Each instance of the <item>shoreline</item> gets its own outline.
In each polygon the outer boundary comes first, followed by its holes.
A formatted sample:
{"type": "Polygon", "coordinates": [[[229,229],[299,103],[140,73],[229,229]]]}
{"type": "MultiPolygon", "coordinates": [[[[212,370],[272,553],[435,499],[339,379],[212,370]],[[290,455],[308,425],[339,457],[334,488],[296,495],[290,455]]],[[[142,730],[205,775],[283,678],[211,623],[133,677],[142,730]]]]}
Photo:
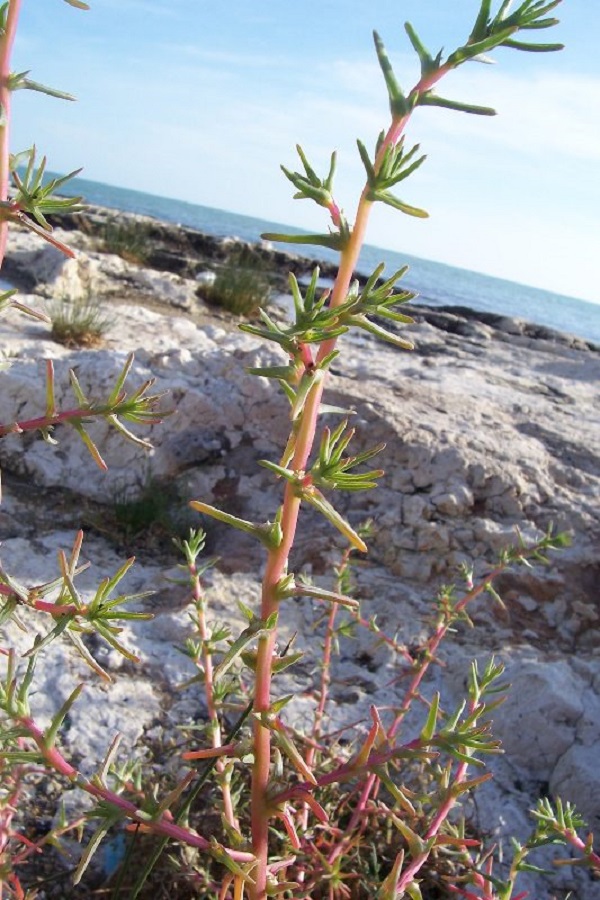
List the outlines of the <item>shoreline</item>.
{"type": "MultiPolygon", "coordinates": [[[[334,280],[338,266],[326,260],[319,260],[263,242],[248,241],[237,236],[217,237],[189,226],[168,222],[151,216],[123,211],[113,208],[90,204],[85,210],[51,220],[51,224],[65,231],[79,232],[97,241],[100,252],[112,252],[100,245],[107,244],[106,235],[111,229],[122,236],[124,246],[128,240],[140,251],[139,265],[143,268],[195,280],[200,273],[213,270],[227,263],[233,254],[241,249],[248,249],[265,267],[276,291],[288,293],[288,277],[291,272],[301,281],[310,277],[315,267],[319,267],[321,280],[334,280]]],[[[576,349],[600,354],[600,344],[560,330],[519,317],[476,309],[462,304],[438,304],[418,294],[407,307],[407,312],[412,315],[417,323],[423,321],[447,331],[459,334],[469,330],[469,323],[478,323],[490,327],[506,336],[521,336],[529,339],[550,341],[576,349]]],[[[22,269],[15,270],[9,257],[5,269],[9,279],[14,278],[17,287],[21,287],[24,273],[22,269]]],[[[359,273],[356,279],[363,283],[367,279],[359,273]]]]}

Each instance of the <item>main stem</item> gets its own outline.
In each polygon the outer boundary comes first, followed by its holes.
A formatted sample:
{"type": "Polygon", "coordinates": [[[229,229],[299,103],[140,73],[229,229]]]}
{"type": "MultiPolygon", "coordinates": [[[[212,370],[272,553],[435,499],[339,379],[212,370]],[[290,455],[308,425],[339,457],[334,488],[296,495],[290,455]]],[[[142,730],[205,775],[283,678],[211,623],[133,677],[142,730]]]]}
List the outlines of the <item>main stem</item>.
{"type": "MultiPolygon", "coordinates": [[[[268,869],[268,826],[271,813],[268,796],[271,758],[271,732],[260,720],[260,715],[268,713],[271,703],[272,664],[278,631],[274,628],[259,640],[257,659],[254,707],[254,762],[252,775],[251,806],[252,845],[257,864],[253,871],[254,885],[251,889],[251,900],[266,900],[268,869]]],[[[281,512],[282,544],[269,552],[262,588],[261,617],[263,622],[279,610],[278,584],[287,571],[288,558],[294,541],[301,502],[292,484],[287,482],[281,512]]],[[[346,299],[364,240],[373,202],[369,199],[370,187],[366,184],[361,195],[354,224],[348,243],[340,255],[340,264],[330,300],[330,309],[341,305],[346,299]]],[[[310,391],[302,412],[290,468],[297,474],[305,473],[316,435],[318,415],[325,383],[324,378],[310,391]]],[[[387,134],[381,145],[374,164],[377,172],[388,146],[398,143],[410,116],[409,114],[393,119],[387,134]]],[[[316,360],[316,366],[336,347],[336,338],[331,338],[320,345],[316,360]]],[[[434,77],[430,76],[426,84],[424,79],[416,85],[415,92],[427,89],[443,74],[441,69],[434,77]]]]}
{"type": "MultiPolygon", "coordinates": [[[[17,28],[21,0],[10,0],[6,16],[6,27],[0,38],[0,202],[7,202],[9,185],[10,165],[9,130],[11,110],[10,69],[10,59],[17,28]]],[[[0,220],[0,267],[3,263],[6,248],[8,224],[6,220],[0,220]]]]}
{"type": "MultiPolygon", "coordinates": [[[[252,893],[253,900],[266,900],[268,865],[268,825],[271,812],[268,803],[271,751],[271,732],[259,719],[260,713],[267,713],[271,704],[272,663],[276,639],[276,629],[272,629],[268,634],[260,638],[258,649],[254,709],[255,714],[254,735],[254,760],[251,797],[252,807],[252,842],[257,864],[254,874],[255,884],[252,893]]],[[[287,571],[288,558],[295,538],[300,502],[293,485],[287,482],[281,512],[282,543],[269,552],[262,589],[261,617],[264,622],[278,610],[278,584],[287,571]]],[[[347,248],[342,252],[338,273],[332,294],[331,307],[338,306],[345,300],[363,241],[371,205],[363,196],[359,205],[355,226],[347,248]]],[[[298,473],[305,472],[315,438],[318,416],[324,385],[322,381],[314,386],[304,407],[296,440],[291,469],[298,473]]],[[[335,346],[335,338],[321,344],[317,360],[322,360],[335,346]]]]}
{"type": "MultiPolygon", "coordinates": [[[[259,721],[260,713],[267,713],[271,704],[272,663],[276,639],[276,629],[272,629],[268,634],[260,638],[258,648],[254,710],[255,714],[254,735],[254,763],[252,781],[252,832],[253,850],[257,859],[253,900],[267,900],[268,839],[268,825],[270,814],[268,803],[271,751],[271,731],[259,721]]],[[[287,482],[281,513],[282,543],[269,552],[262,590],[261,617],[264,622],[278,610],[278,584],[287,571],[288,558],[295,538],[300,502],[293,485],[287,482]]],[[[305,472],[314,441],[323,386],[322,382],[315,385],[308,398],[302,415],[291,466],[292,471],[305,472]]],[[[364,225],[360,232],[354,232],[347,248],[342,254],[340,266],[331,301],[332,305],[339,305],[346,297],[362,241],[368,213],[363,211],[364,225]]],[[[335,345],[335,339],[321,344],[318,359],[322,359],[335,345]]]]}

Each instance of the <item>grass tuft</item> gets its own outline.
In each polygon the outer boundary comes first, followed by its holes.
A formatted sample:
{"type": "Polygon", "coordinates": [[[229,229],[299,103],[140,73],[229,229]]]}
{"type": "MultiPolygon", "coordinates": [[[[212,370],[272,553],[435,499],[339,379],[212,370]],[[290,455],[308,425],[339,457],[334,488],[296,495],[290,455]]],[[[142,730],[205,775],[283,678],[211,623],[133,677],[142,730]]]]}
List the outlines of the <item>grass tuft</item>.
{"type": "Polygon", "coordinates": [[[241,247],[231,254],[227,262],[217,271],[215,280],[212,285],[199,288],[199,294],[210,305],[217,306],[237,316],[251,317],[257,313],[258,309],[266,307],[270,301],[272,290],[266,262],[259,257],[248,247],[241,247]]]}
{"type": "Polygon", "coordinates": [[[51,321],[51,335],[53,340],[68,347],[95,347],[101,345],[105,334],[112,323],[112,318],[102,309],[97,301],[89,293],[83,297],[78,299],[65,297],[52,299],[47,305],[47,311],[51,321]]]}
{"type": "Polygon", "coordinates": [[[102,248],[104,252],[116,254],[128,262],[140,264],[146,263],[149,257],[148,230],[147,226],[142,223],[134,221],[121,222],[114,220],[108,220],[105,226],[102,237],[102,248]]]}

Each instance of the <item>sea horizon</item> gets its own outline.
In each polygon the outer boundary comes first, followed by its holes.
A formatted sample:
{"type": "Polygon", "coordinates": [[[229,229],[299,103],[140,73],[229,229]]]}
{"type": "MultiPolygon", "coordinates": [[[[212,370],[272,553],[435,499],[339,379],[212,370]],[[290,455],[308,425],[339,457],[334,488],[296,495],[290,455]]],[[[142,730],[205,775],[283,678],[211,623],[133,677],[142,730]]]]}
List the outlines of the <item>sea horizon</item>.
{"type": "MultiPolygon", "coordinates": [[[[479,311],[519,318],[563,332],[600,345],[600,304],[463,268],[368,244],[363,248],[356,271],[367,276],[383,261],[389,274],[405,265],[410,268],[402,280],[402,285],[418,294],[417,303],[433,306],[464,306],[479,311]]],[[[150,216],[159,220],[192,228],[219,237],[235,237],[252,242],[259,242],[263,232],[281,231],[293,234],[306,234],[303,229],[242,214],[77,177],[61,188],[61,194],[69,196],[81,195],[86,203],[120,211],[150,216]]],[[[285,251],[319,261],[335,262],[338,254],[325,248],[277,242],[276,246],[285,251]]]]}

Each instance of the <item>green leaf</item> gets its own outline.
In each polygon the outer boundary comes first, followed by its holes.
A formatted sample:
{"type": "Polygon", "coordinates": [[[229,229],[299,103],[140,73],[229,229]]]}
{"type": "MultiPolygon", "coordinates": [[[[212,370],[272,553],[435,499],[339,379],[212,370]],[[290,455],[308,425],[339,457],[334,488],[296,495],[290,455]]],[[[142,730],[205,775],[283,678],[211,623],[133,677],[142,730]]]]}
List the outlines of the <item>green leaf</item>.
{"type": "Polygon", "coordinates": [[[345,536],[352,546],[361,552],[366,553],[368,550],[367,546],[363,540],[347,521],[342,517],[322,494],[314,488],[310,489],[301,489],[300,494],[301,498],[317,509],[345,536]]]}
{"type": "Polygon", "coordinates": [[[258,464],[272,471],[277,475],[283,478],[292,484],[298,484],[298,476],[294,471],[267,460],[259,460],[258,464]]]}
{"type": "Polygon", "coordinates": [[[301,659],[305,655],[303,651],[296,651],[296,652],[287,654],[286,656],[280,657],[274,657],[272,665],[272,671],[275,673],[279,673],[292,666],[301,659]]]}
{"type": "Polygon", "coordinates": [[[53,747],[57,737],[58,731],[83,689],[84,685],[81,683],[75,688],[56,714],[53,718],[50,726],[46,731],[44,737],[45,746],[49,749],[53,747]]]}
{"type": "Polygon", "coordinates": [[[120,597],[108,602],[108,597],[115,589],[123,578],[131,568],[134,563],[134,558],[132,557],[125,562],[111,578],[107,577],[103,579],[97,589],[95,596],[89,607],[95,612],[103,606],[107,608],[126,602],[125,598],[120,597]]]}
{"type": "Polygon", "coordinates": [[[451,795],[456,798],[478,787],[493,778],[493,774],[488,772],[478,777],[466,780],[451,786],[450,791],[451,795]]]}
{"type": "Polygon", "coordinates": [[[383,43],[378,33],[374,30],[373,35],[378,61],[383,74],[388,92],[391,113],[393,118],[400,118],[406,115],[410,110],[410,106],[397,81],[383,43]]]}
{"type": "Polygon", "coordinates": [[[372,186],[376,181],[376,173],[365,145],[361,141],[357,139],[357,144],[360,156],[366,171],[368,183],[372,186]]]}
{"type": "Polygon", "coordinates": [[[95,462],[102,471],[107,471],[108,467],[91,437],[85,430],[80,421],[71,419],[70,423],[81,439],[95,462]]]}
{"type": "Polygon", "coordinates": [[[95,659],[85,645],[78,634],[71,630],[67,630],[66,635],[67,637],[75,647],[78,653],[87,665],[101,678],[108,683],[112,683],[113,679],[100,665],[95,659]]]}
{"type": "Polygon", "coordinates": [[[90,6],[82,0],[65,0],[66,3],[75,8],[82,10],[89,10],[90,6]]]}
{"type": "Polygon", "coordinates": [[[294,402],[292,404],[291,415],[292,421],[296,421],[301,414],[307,402],[310,395],[322,382],[325,374],[323,369],[318,369],[304,375],[298,387],[295,392],[294,402]]]}
{"type": "Polygon", "coordinates": [[[520,51],[533,52],[539,52],[543,53],[559,51],[564,49],[564,44],[559,43],[543,44],[534,44],[512,40],[513,39],[504,41],[503,46],[515,49],[520,51]]]}
{"type": "Polygon", "coordinates": [[[441,63],[442,51],[439,52],[435,59],[431,55],[422,43],[415,30],[409,22],[406,22],[404,27],[413,47],[418,54],[421,64],[421,74],[424,77],[438,70],[441,63]]]}
{"type": "MultiPolygon", "coordinates": [[[[111,827],[124,818],[124,814],[117,808],[113,808],[112,816],[106,816],[106,819],[98,827],[90,839],[80,858],[79,863],[73,877],[73,883],[77,885],[80,881],[89,865],[94,854],[111,827]]],[[[72,5],[75,5],[75,0],[65,0],[72,5]]]]}
{"type": "Polygon", "coordinates": [[[436,730],[439,712],[440,696],[439,692],[436,692],[430,705],[428,716],[421,732],[420,737],[423,742],[428,743],[434,735],[436,730]]]}
{"type": "Polygon", "coordinates": [[[293,235],[267,232],[260,235],[263,240],[296,244],[305,244],[319,246],[323,246],[336,251],[342,251],[345,247],[347,243],[346,237],[338,233],[293,235]]]}
{"type": "Polygon", "coordinates": [[[435,837],[427,841],[424,840],[404,822],[399,817],[394,816],[392,820],[394,825],[400,832],[407,843],[411,856],[415,859],[422,855],[427,853],[435,843],[435,837]]]}
{"type": "Polygon", "coordinates": [[[66,631],[74,616],[66,616],[61,617],[53,629],[47,633],[43,639],[37,639],[34,644],[35,645],[23,654],[24,658],[36,656],[38,652],[44,649],[53,641],[66,631]]]}
{"type": "Polygon", "coordinates": [[[439,107],[472,114],[484,116],[494,116],[497,114],[496,110],[490,107],[486,107],[443,98],[431,92],[427,92],[419,96],[418,105],[439,107]]]}
{"type": "Polygon", "coordinates": [[[204,503],[200,501],[190,501],[189,506],[199,512],[209,516],[257,538],[268,547],[272,547],[275,533],[273,523],[259,525],[227,513],[209,504],[204,503]]]}
{"type": "Polygon", "coordinates": [[[314,585],[310,585],[301,581],[295,583],[286,592],[285,596],[306,596],[319,600],[331,602],[355,610],[359,609],[360,605],[358,601],[352,598],[338,592],[325,590],[314,585]]]}
{"type": "Polygon", "coordinates": [[[393,344],[401,349],[410,350],[414,350],[414,344],[410,341],[385,329],[369,320],[364,316],[353,316],[350,321],[362,329],[385,341],[393,344]]]}
{"type": "Polygon", "coordinates": [[[215,683],[223,677],[246,648],[258,638],[266,635],[275,628],[270,618],[267,622],[255,619],[237,638],[219,664],[215,667],[214,674],[215,683]]]}
{"type": "Polygon", "coordinates": [[[294,695],[286,695],[286,696],[279,698],[271,703],[269,710],[270,713],[276,715],[287,705],[294,699],[294,695]]]}
{"type": "Polygon", "coordinates": [[[491,0],[482,0],[480,9],[472,31],[469,37],[468,43],[475,43],[484,38],[487,33],[487,28],[490,18],[491,4],[491,0]]]}
{"type": "Polygon", "coordinates": [[[408,215],[420,218],[429,218],[428,212],[422,209],[414,207],[400,200],[388,191],[372,191],[370,197],[374,201],[380,201],[395,208],[408,215]]]}
{"type": "Polygon", "coordinates": [[[498,31],[473,43],[469,43],[459,48],[447,58],[446,65],[450,67],[455,68],[468,60],[473,59],[494,49],[509,39],[518,30],[516,26],[511,26],[498,31]]]}
{"type": "Polygon", "coordinates": [[[71,94],[55,89],[32,80],[27,77],[30,72],[27,71],[19,73],[11,73],[8,84],[9,90],[14,91],[22,89],[42,93],[55,98],[71,101],[75,101],[76,98],[71,94]]]}

